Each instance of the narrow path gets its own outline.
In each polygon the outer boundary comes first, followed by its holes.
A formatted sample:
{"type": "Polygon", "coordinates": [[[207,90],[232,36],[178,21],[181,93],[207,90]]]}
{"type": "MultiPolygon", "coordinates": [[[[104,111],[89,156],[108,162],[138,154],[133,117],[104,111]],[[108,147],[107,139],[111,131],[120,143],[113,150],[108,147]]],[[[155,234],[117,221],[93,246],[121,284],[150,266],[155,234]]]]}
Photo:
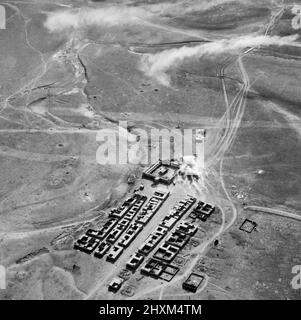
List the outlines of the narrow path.
{"type": "Polygon", "coordinates": [[[289,212],[284,211],[277,209],[269,208],[258,206],[246,206],[245,205],[244,210],[250,210],[255,211],[277,215],[284,217],[293,219],[301,221],[301,215],[296,214],[289,212]]]}

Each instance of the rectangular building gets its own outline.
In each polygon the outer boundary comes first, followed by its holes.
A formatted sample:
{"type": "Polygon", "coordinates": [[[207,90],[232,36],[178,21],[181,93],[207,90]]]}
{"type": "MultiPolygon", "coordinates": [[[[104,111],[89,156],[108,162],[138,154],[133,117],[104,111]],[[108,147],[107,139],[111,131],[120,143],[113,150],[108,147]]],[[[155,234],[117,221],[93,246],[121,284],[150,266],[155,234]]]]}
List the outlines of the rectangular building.
{"type": "Polygon", "coordinates": [[[86,233],[88,236],[95,237],[101,240],[103,240],[112,229],[117,223],[117,220],[115,219],[110,219],[102,226],[100,230],[89,229],[86,233]]]}
{"type": "Polygon", "coordinates": [[[166,242],[172,245],[176,246],[181,249],[187,244],[190,238],[190,236],[184,233],[178,231],[174,231],[168,238],[167,236],[166,242]]]}
{"type": "Polygon", "coordinates": [[[195,273],[191,273],[189,277],[187,279],[182,285],[183,289],[187,291],[193,292],[193,293],[197,292],[197,290],[203,281],[204,279],[204,277],[195,273]]]}
{"type": "Polygon", "coordinates": [[[118,242],[118,246],[119,245],[122,247],[127,248],[130,244],[136,237],[143,228],[142,225],[136,223],[132,223],[128,229],[127,229],[125,234],[122,236],[118,242]]]}
{"type": "Polygon", "coordinates": [[[170,263],[175,257],[178,253],[179,252],[179,248],[166,242],[162,244],[155,253],[153,257],[157,260],[161,260],[165,262],[166,263],[170,263]]]}
{"type": "Polygon", "coordinates": [[[93,252],[99,244],[100,242],[100,240],[96,238],[87,236],[88,235],[83,235],[74,245],[74,249],[79,250],[81,251],[89,254],[93,252]]]}
{"type": "Polygon", "coordinates": [[[126,267],[126,268],[132,271],[138,270],[137,269],[142,263],[144,259],[144,256],[141,254],[137,252],[130,258],[131,259],[127,262],[126,267]]]}
{"type": "Polygon", "coordinates": [[[109,250],[111,246],[110,244],[106,242],[102,242],[96,249],[94,253],[94,256],[98,258],[102,258],[109,250]]]}
{"type": "Polygon", "coordinates": [[[113,263],[116,262],[123,252],[124,249],[121,247],[117,245],[113,246],[115,247],[112,247],[108,253],[106,260],[113,263]]]}
{"type": "Polygon", "coordinates": [[[191,237],[194,236],[198,229],[198,227],[193,224],[186,221],[181,221],[178,226],[177,225],[176,231],[187,234],[188,235],[191,237]]]}

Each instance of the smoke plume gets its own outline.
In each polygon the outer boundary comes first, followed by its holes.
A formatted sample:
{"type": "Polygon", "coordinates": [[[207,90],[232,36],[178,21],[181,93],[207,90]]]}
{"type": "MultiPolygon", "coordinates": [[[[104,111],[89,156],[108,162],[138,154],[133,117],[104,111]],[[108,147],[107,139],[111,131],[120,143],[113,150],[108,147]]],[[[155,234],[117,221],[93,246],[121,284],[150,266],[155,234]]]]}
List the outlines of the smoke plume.
{"type": "Polygon", "coordinates": [[[82,28],[88,26],[103,26],[110,27],[118,25],[131,24],[141,23],[141,21],[149,16],[149,13],[142,9],[131,7],[122,7],[110,6],[112,7],[97,8],[99,9],[90,8],[86,8],[61,10],[50,13],[45,21],[44,26],[51,32],[58,32],[67,29],[77,29],[82,28]]]}
{"type": "Polygon", "coordinates": [[[215,55],[237,51],[248,47],[267,46],[275,45],[278,46],[297,44],[294,42],[298,37],[298,35],[286,36],[287,37],[271,36],[248,36],[229,39],[225,39],[199,45],[192,47],[184,46],[180,48],[170,49],[154,54],[148,54],[143,56],[141,63],[141,69],[145,74],[158,80],[162,85],[170,85],[170,78],[166,73],[172,66],[180,64],[183,60],[191,58],[199,58],[206,55],[215,55]]]}

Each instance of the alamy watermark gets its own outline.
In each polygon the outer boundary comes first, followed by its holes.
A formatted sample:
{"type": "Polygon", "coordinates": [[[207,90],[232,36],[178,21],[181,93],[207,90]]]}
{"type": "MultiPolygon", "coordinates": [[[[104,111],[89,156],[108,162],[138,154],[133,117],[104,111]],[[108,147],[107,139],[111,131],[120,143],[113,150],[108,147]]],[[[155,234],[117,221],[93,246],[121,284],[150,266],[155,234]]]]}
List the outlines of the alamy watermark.
{"type": "Polygon", "coordinates": [[[292,8],[292,13],[294,16],[292,20],[292,28],[295,30],[301,29],[301,5],[294,5],[292,8]]]}
{"type": "Polygon", "coordinates": [[[292,288],[296,290],[301,289],[301,265],[295,265],[292,269],[292,274],[296,274],[295,275],[292,280],[291,283],[292,288]]]}
{"type": "Polygon", "coordinates": [[[6,29],[6,10],[4,6],[2,5],[0,5],[0,29],[6,29]]]}
{"type": "Polygon", "coordinates": [[[0,265],[0,290],[2,290],[6,289],[6,268],[2,265],[0,265]]]}
{"type": "Polygon", "coordinates": [[[161,128],[162,129],[154,128],[146,129],[138,128],[130,129],[126,121],[120,121],[117,129],[102,129],[97,132],[96,141],[101,143],[96,152],[96,162],[102,165],[109,164],[150,164],[155,162],[159,159],[165,160],[180,159],[186,156],[194,156],[197,160],[200,166],[204,168],[204,158],[205,130],[196,128],[179,129],[175,128],[171,129],[161,128]]]}

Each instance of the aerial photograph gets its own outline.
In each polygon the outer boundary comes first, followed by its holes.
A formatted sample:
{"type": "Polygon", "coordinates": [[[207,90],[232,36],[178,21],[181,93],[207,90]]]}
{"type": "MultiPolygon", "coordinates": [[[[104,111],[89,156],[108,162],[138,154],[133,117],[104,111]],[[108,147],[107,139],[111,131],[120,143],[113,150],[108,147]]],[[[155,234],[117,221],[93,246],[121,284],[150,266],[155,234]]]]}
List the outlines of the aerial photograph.
{"type": "MultiPolygon", "coordinates": [[[[301,300],[301,0],[14,0],[0,0],[0,300],[63,300],[126,301],[229,300],[301,300]]],[[[109,305],[100,314],[110,314],[109,305]]]]}

